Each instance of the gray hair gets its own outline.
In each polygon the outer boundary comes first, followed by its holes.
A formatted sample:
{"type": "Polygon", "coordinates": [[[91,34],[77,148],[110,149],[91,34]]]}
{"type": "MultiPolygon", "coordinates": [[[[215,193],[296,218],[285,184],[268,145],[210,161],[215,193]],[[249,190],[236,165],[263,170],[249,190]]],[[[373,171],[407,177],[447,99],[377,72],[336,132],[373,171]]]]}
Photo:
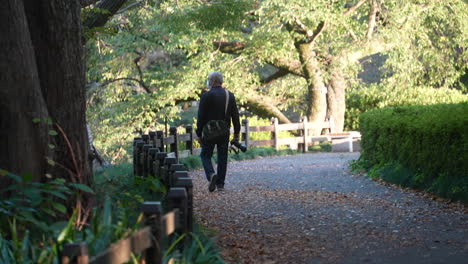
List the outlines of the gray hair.
{"type": "Polygon", "coordinates": [[[221,72],[217,71],[212,71],[208,76],[208,80],[210,84],[223,84],[223,76],[221,72]]]}

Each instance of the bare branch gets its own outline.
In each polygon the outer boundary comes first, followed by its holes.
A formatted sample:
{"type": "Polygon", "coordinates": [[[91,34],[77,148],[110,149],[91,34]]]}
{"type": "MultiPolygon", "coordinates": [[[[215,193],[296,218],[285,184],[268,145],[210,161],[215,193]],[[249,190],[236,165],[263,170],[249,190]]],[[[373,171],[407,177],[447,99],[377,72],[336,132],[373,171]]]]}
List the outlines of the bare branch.
{"type": "Polygon", "coordinates": [[[345,16],[347,16],[351,14],[358,8],[364,4],[367,0],[361,0],[359,1],[353,6],[347,9],[343,14],[345,16]]]}
{"type": "Polygon", "coordinates": [[[373,34],[376,23],[376,18],[378,6],[377,5],[377,1],[375,0],[371,0],[370,5],[370,9],[368,17],[368,29],[366,35],[367,38],[370,39],[372,38],[372,34],[373,34]]]}
{"type": "Polygon", "coordinates": [[[239,54],[247,45],[247,43],[246,42],[234,41],[229,42],[225,41],[213,41],[213,43],[214,47],[224,53],[233,54],[239,54]]]}
{"type": "Polygon", "coordinates": [[[247,107],[250,111],[254,111],[257,115],[264,117],[268,117],[268,118],[273,116],[278,118],[281,124],[282,123],[291,123],[291,122],[276,106],[269,102],[268,98],[263,97],[259,95],[252,95],[247,98],[247,102],[243,106],[247,107]]]}
{"type": "MultiPolygon", "coordinates": [[[[306,39],[305,43],[310,43],[312,44],[321,34],[324,30],[326,26],[325,22],[323,21],[320,22],[317,27],[314,31],[311,30],[305,25],[297,18],[295,18],[294,21],[294,25],[289,24],[291,23],[286,23],[286,27],[289,31],[293,31],[302,34],[306,37],[306,39]]],[[[305,42],[303,41],[300,41],[297,43],[301,42],[305,42]]]]}
{"type": "Polygon", "coordinates": [[[137,79],[133,78],[125,77],[120,77],[122,78],[118,78],[107,81],[105,83],[101,84],[101,87],[104,87],[112,83],[120,81],[131,81],[136,82],[141,85],[141,81],[137,79]]]}
{"type": "Polygon", "coordinates": [[[141,1],[138,1],[129,5],[124,8],[121,9],[116,12],[116,14],[120,14],[125,12],[132,8],[137,6],[144,2],[144,0],[139,0],[141,1]]]}
{"type": "Polygon", "coordinates": [[[324,21],[322,21],[322,23],[321,21],[315,30],[314,30],[312,38],[309,41],[309,43],[313,43],[324,30],[326,27],[326,25],[324,21]]]}
{"type": "Polygon", "coordinates": [[[135,64],[139,74],[140,80],[139,82],[140,84],[147,93],[152,93],[148,86],[144,83],[143,78],[143,73],[141,68],[139,64],[139,62],[143,57],[141,54],[140,56],[134,59],[134,64],[135,64]]]}
{"type": "Polygon", "coordinates": [[[304,77],[304,75],[301,62],[298,60],[289,60],[283,57],[279,58],[275,58],[270,61],[268,61],[268,63],[279,69],[288,73],[296,75],[302,77],[304,77]]]}
{"type": "Polygon", "coordinates": [[[263,79],[262,80],[262,84],[263,86],[267,85],[276,80],[281,78],[286,75],[290,73],[289,72],[283,69],[278,69],[274,74],[270,75],[263,79]]]}
{"type": "Polygon", "coordinates": [[[97,4],[95,8],[100,11],[94,13],[90,16],[86,17],[83,22],[83,26],[90,29],[92,28],[104,26],[109,19],[120,9],[127,0],[102,0],[97,4]]]}

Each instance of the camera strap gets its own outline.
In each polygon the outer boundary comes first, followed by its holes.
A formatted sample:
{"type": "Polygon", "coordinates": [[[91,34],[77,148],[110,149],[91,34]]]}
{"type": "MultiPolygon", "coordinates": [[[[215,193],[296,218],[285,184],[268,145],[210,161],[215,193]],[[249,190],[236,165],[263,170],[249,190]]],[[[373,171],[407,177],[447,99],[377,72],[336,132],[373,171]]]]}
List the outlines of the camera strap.
{"type": "Polygon", "coordinates": [[[227,89],[224,89],[226,94],[225,109],[225,115],[224,119],[226,119],[227,115],[227,111],[229,102],[229,93],[227,89]]]}

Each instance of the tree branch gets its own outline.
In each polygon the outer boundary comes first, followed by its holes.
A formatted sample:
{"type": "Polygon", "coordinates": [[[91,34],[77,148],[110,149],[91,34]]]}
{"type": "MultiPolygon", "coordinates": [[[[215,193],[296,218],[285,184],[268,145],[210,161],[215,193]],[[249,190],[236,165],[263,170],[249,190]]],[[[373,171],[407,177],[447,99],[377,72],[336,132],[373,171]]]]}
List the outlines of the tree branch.
{"type": "Polygon", "coordinates": [[[301,62],[298,60],[289,60],[283,57],[281,57],[281,58],[268,61],[268,63],[281,70],[301,77],[304,77],[304,75],[301,62]]]}
{"type": "Polygon", "coordinates": [[[286,27],[289,31],[293,31],[300,34],[304,35],[306,37],[306,41],[296,41],[296,44],[305,43],[309,43],[313,44],[315,41],[321,34],[324,30],[326,26],[325,22],[321,21],[317,26],[317,28],[313,31],[311,30],[305,25],[297,18],[295,18],[294,21],[294,25],[289,24],[291,23],[286,23],[286,27]]]}
{"type": "Polygon", "coordinates": [[[261,80],[263,86],[267,85],[272,82],[288,74],[289,74],[289,72],[283,69],[279,69],[273,74],[272,74],[261,80]]]}
{"type": "Polygon", "coordinates": [[[243,106],[254,112],[258,115],[262,117],[271,118],[273,115],[273,117],[277,117],[280,123],[291,123],[291,122],[276,106],[272,104],[265,98],[259,95],[248,96],[247,101],[243,106]]]}
{"type": "Polygon", "coordinates": [[[118,81],[122,81],[124,80],[136,82],[140,84],[141,86],[141,81],[137,79],[133,78],[124,77],[118,78],[107,81],[99,86],[103,87],[106,86],[110,84],[118,81]]]}
{"type": "Polygon", "coordinates": [[[225,41],[213,41],[214,48],[224,53],[233,54],[239,54],[247,45],[247,43],[246,42],[234,41],[229,42],[225,41]]]}
{"type": "Polygon", "coordinates": [[[358,8],[364,4],[367,0],[362,0],[358,1],[354,6],[352,6],[346,10],[343,14],[345,16],[347,16],[351,14],[358,8]]]}
{"type": "Polygon", "coordinates": [[[138,64],[140,60],[141,60],[143,56],[139,54],[139,56],[138,57],[134,59],[134,64],[135,64],[139,74],[140,80],[139,82],[140,84],[147,93],[152,93],[148,86],[144,83],[143,78],[143,73],[141,68],[139,64],[138,64]]]}
{"type": "Polygon", "coordinates": [[[95,7],[98,11],[89,16],[84,19],[83,23],[83,27],[90,29],[92,28],[104,26],[109,19],[120,9],[127,0],[102,0],[95,7]]]}
{"type": "Polygon", "coordinates": [[[370,9],[368,17],[368,29],[366,35],[367,38],[370,39],[372,38],[372,34],[373,34],[376,23],[376,16],[378,7],[377,6],[377,1],[375,0],[371,0],[370,3],[370,9]]]}
{"type": "Polygon", "coordinates": [[[146,0],[141,0],[139,1],[138,1],[129,5],[124,8],[120,9],[116,12],[116,14],[120,14],[125,12],[130,9],[139,5],[145,1],[146,0]]]}
{"type": "Polygon", "coordinates": [[[326,26],[325,22],[323,21],[322,20],[314,31],[311,39],[309,39],[309,43],[314,43],[315,41],[318,37],[324,30],[326,26]]]}

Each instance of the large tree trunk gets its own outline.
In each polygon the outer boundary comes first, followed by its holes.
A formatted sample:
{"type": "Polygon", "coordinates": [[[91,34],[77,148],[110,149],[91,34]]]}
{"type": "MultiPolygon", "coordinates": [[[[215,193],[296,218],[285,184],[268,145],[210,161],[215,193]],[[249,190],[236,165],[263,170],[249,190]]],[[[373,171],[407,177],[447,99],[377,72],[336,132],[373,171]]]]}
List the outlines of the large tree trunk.
{"type": "MultiPolygon", "coordinates": [[[[58,135],[54,137],[55,147],[49,158],[59,165],[46,170],[53,177],[64,178],[68,181],[91,185],[92,181],[92,172],[88,157],[89,147],[87,140],[85,113],[85,74],[83,49],[81,43],[81,30],[80,7],[78,0],[15,0],[7,0],[7,10],[2,17],[2,32],[7,32],[11,36],[1,37],[2,41],[8,40],[9,46],[17,45],[15,49],[2,49],[2,53],[12,60],[7,62],[1,61],[1,67],[10,67],[10,71],[2,71],[2,81],[5,85],[2,89],[6,96],[0,100],[11,100],[5,107],[7,111],[1,111],[1,119],[9,129],[15,129],[10,133],[2,134],[2,140],[9,141],[17,137],[17,131],[21,131],[22,137],[17,139],[18,148],[1,148],[2,168],[17,173],[29,172],[35,174],[36,179],[45,179],[46,153],[48,154],[47,135],[49,128],[33,126],[26,121],[33,122],[31,118],[49,116],[54,124],[51,128],[57,131],[58,135]],[[38,140],[37,147],[28,149],[27,142],[38,140]],[[12,119],[7,113],[15,113],[24,119],[12,119]],[[11,21],[18,21],[10,33],[11,21]],[[7,161],[3,162],[3,157],[16,157],[7,161]],[[29,102],[30,96],[35,96],[35,102],[29,102]],[[17,81],[24,74],[24,80],[17,81]],[[26,152],[28,157],[22,157],[26,152]]],[[[81,206],[88,207],[90,197],[85,197],[81,206]]]]}
{"type": "MultiPolygon", "coordinates": [[[[45,157],[49,155],[48,146],[49,140],[47,126],[44,122],[33,123],[33,119],[44,120],[48,119],[48,111],[40,86],[34,50],[31,40],[22,1],[8,0],[0,10],[0,55],[1,59],[0,67],[0,168],[17,174],[31,173],[39,181],[46,173],[46,162],[45,157]]],[[[0,181],[0,188],[3,188],[9,184],[5,176],[0,181]]]]}
{"type": "Polygon", "coordinates": [[[345,89],[346,83],[344,77],[342,73],[339,69],[332,69],[331,76],[328,87],[327,100],[327,117],[334,121],[334,126],[331,132],[333,133],[338,132],[342,132],[344,127],[345,115],[346,106],[345,103],[345,89]]]}
{"type": "MultiPolygon", "coordinates": [[[[326,96],[326,88],[323,80],[322,73],[320,66],[315,53],[312,49],[312,43],[304,43],[300,44],[296,44],[296,48],[298,49],[300,60],[303,66],[303,71],[306,79],[308,83],[308,95],[307,102],[308,106],[307,115],[309,122],[321,122],[325,120],[326,114],[327,105],[326,96]]],[[[312,135],[317,135],[321,133],[321,129],[317,128],[312,130],[312,135]]]]}

